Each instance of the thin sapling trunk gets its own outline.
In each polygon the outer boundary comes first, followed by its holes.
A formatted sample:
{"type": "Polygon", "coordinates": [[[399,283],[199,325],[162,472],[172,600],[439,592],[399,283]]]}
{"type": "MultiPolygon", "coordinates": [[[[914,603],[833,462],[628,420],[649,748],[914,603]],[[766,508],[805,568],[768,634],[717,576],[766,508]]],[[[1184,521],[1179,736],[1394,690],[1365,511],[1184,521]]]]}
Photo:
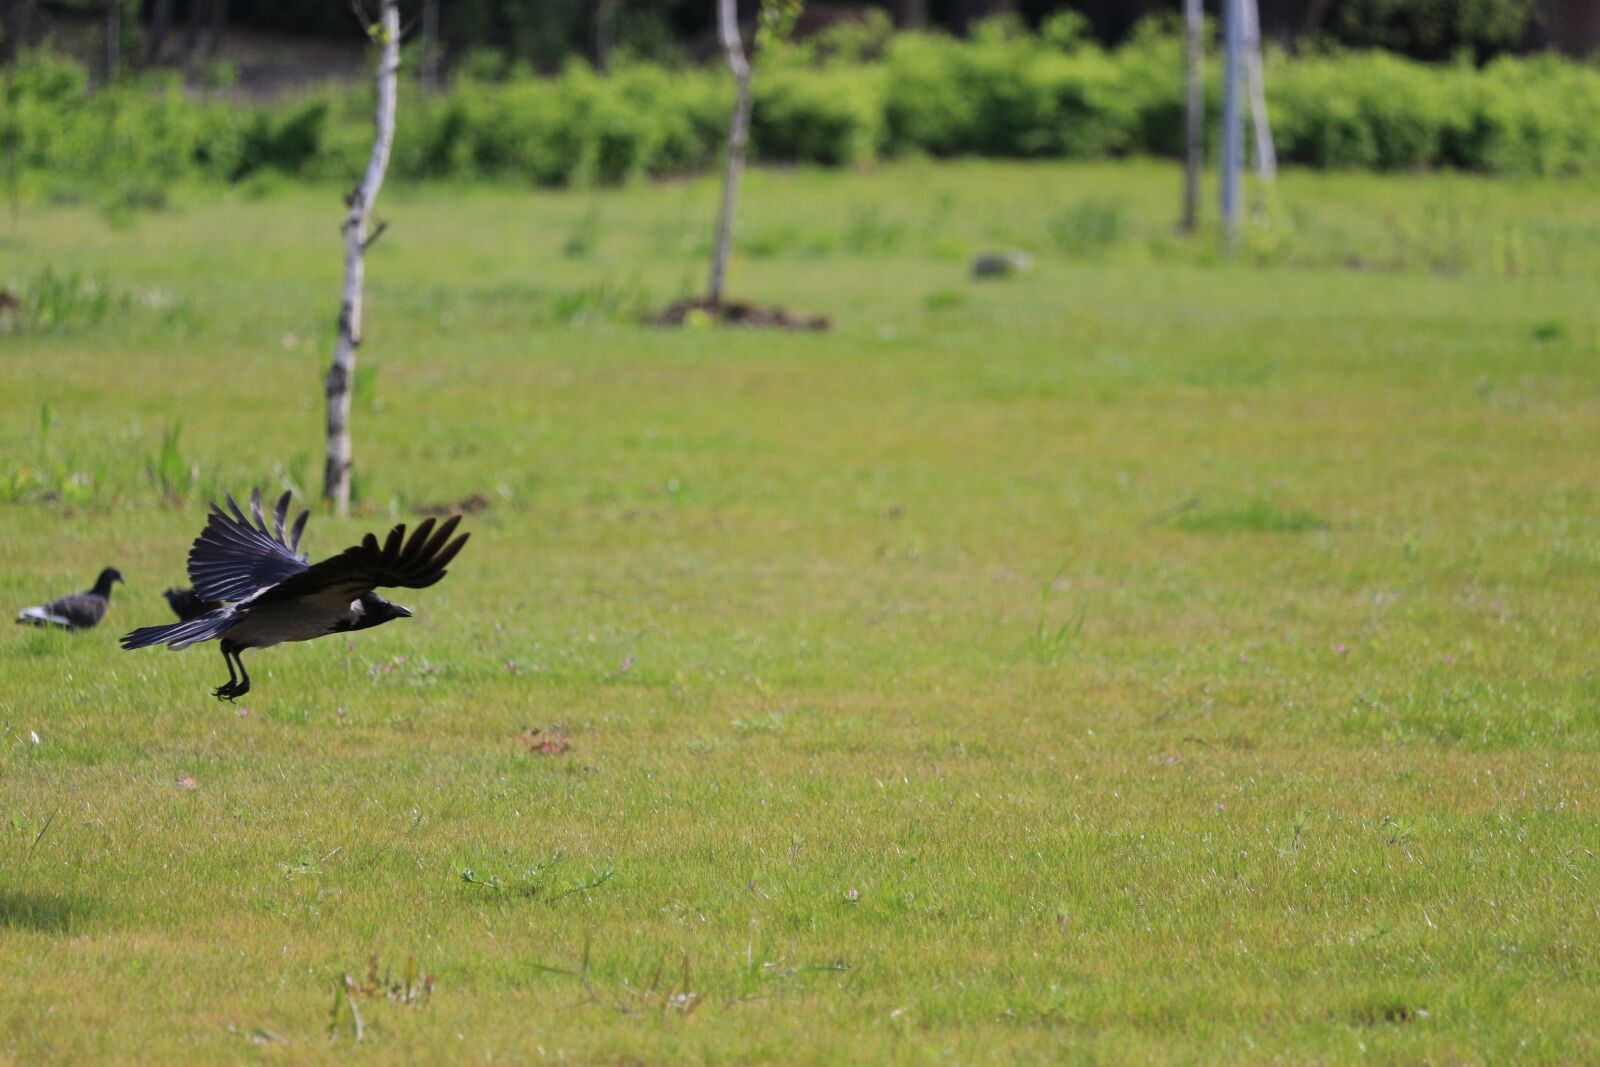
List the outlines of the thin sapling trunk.
{"type": "Polygon", "coordinates": [[[420,82],[425,93],[429,95],[436,95],[440,89],[439,68],[439,21],[439,0],[424,0],[421,21],[422,42],[420,62],[420,82]]]}
{"type": "Polygon", "coordinates": [[[1205,96],[1203,78],[1204,48],[1204,21],[1202,0],[1184,0],[1186,55],[1186,154],[1182,230],[1192,233],[1198,229],[1201,194],[1201,178],[1204,164],[1205,124],[1205,96]]]}
{"type": "Polygon", "coordinates": [[[1245,77],[1249,94],[1255,151],[1257,174],[1265,183],[1274,180],[1277,172],[1277,158],[1268,113],[1264,82],[1264,66],[1258,4],[1257,0],[1244,0],[1245,62],[1245,77]]]}
{"type": "Polygon", "coordinates": [[[718,0],[720,33],[729,64],[737,82],[737,98],[730,121],[722,193],[717,223],[707,300],[713,308],[720,307],[723,300],[728,260],[730,256],[738,190],[744,167],[750,125],[752,69],[743,49],[738,26],[736,0],[718,0]]]}
{"type": "Polygon", "coordinates": [[[345,246],[345,266],[335,354],[326,379],[327,449],[323,495],[342,515],[348,510],[353,459],[349,420],[357,348],[361,345],[365,251],[381,232],[370,233],[371,214],[386,173],[395,131],[397,79],[400,62],[400,30],[397,0],[382,0],[379,22],[369,30],[379,46],[375,132],[371,155],[363,176],[347,199],[347,210],[342,229],[345,246]]]}
{"type": "Polygon", "coordinates": [[[146,52],[144,61],[146,66],[153,66],[160,61],[166,37],[170,29],[173,7],[173,0],[156,0],[152,15],[146,52]]]}
{"type": "Polygon", "coordinates": [[[121,65],[122,27],[122,0],[108,0],[105,7],[104,42],[104,85],[109,86],[116,81],[121,65]]]}

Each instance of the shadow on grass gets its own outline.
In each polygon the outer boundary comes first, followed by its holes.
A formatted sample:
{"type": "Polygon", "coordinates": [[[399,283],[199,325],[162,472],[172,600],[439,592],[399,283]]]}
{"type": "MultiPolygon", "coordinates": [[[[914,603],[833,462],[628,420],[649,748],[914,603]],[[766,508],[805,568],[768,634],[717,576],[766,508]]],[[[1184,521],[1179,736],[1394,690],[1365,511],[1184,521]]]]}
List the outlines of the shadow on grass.
{"type": "Polygon", "coordinates": [[[47,933],[66,933],[83,924],[95,909],[93,903],[82,899],[51,894],[38,894],[0,889],[0,929],[30,930],[47,933]]]}

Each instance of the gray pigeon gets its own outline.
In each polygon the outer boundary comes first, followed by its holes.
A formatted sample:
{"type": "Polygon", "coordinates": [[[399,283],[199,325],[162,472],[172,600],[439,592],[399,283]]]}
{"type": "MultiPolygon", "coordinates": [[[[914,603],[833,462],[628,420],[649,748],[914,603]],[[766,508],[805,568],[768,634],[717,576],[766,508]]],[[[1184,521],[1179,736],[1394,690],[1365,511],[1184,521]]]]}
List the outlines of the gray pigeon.
{"type": "Polygon", "coordinates": [[[105,616],[108,609],[113,583],[124,581],[123,576],[117,569],[108,567],[102,571],[92,589],[60,598],[38,606],[24,608],[17,617],[16,623],[40,626],[52,626],[69,630],[84,630],[94,628],[105,616]]]}

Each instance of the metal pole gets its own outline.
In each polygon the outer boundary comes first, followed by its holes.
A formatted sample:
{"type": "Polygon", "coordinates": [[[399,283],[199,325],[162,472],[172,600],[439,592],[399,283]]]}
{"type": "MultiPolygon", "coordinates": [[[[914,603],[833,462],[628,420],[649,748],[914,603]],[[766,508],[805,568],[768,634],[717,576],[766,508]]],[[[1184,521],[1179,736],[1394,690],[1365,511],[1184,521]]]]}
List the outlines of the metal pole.
{"type": "Polygon", "coordinates": [[[1231,252],[1237,245],[1242,202],[1243,130],[1240,89],[1244,43],[1244,0],[1224,0],[1225,63],[1224,72],[1221,195],[1221,210],[1224,226],[1225,247],[1231,252]]]}

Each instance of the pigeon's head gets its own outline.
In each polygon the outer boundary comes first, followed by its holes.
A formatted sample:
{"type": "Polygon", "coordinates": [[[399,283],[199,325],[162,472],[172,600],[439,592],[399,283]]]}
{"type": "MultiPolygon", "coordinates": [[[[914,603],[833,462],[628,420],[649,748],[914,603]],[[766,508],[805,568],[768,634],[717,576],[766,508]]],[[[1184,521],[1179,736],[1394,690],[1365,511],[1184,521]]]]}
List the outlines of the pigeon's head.
{"type": "Polygon", "coordinates": [[[113,567],[107,567],[100,574],[93,590],[102,595],[109,595],[113,582],[124,582],[123,576],[119,570],[113,567]]]}
{"type": "Polygon", "coordinates": [[[413,617],[411,610],[401,605],[394,603],[375,593],[369,593],[362,596],[356,603],[359,618],[353,629],[362,629],[384,624],[395,619],[413,617]]]}

